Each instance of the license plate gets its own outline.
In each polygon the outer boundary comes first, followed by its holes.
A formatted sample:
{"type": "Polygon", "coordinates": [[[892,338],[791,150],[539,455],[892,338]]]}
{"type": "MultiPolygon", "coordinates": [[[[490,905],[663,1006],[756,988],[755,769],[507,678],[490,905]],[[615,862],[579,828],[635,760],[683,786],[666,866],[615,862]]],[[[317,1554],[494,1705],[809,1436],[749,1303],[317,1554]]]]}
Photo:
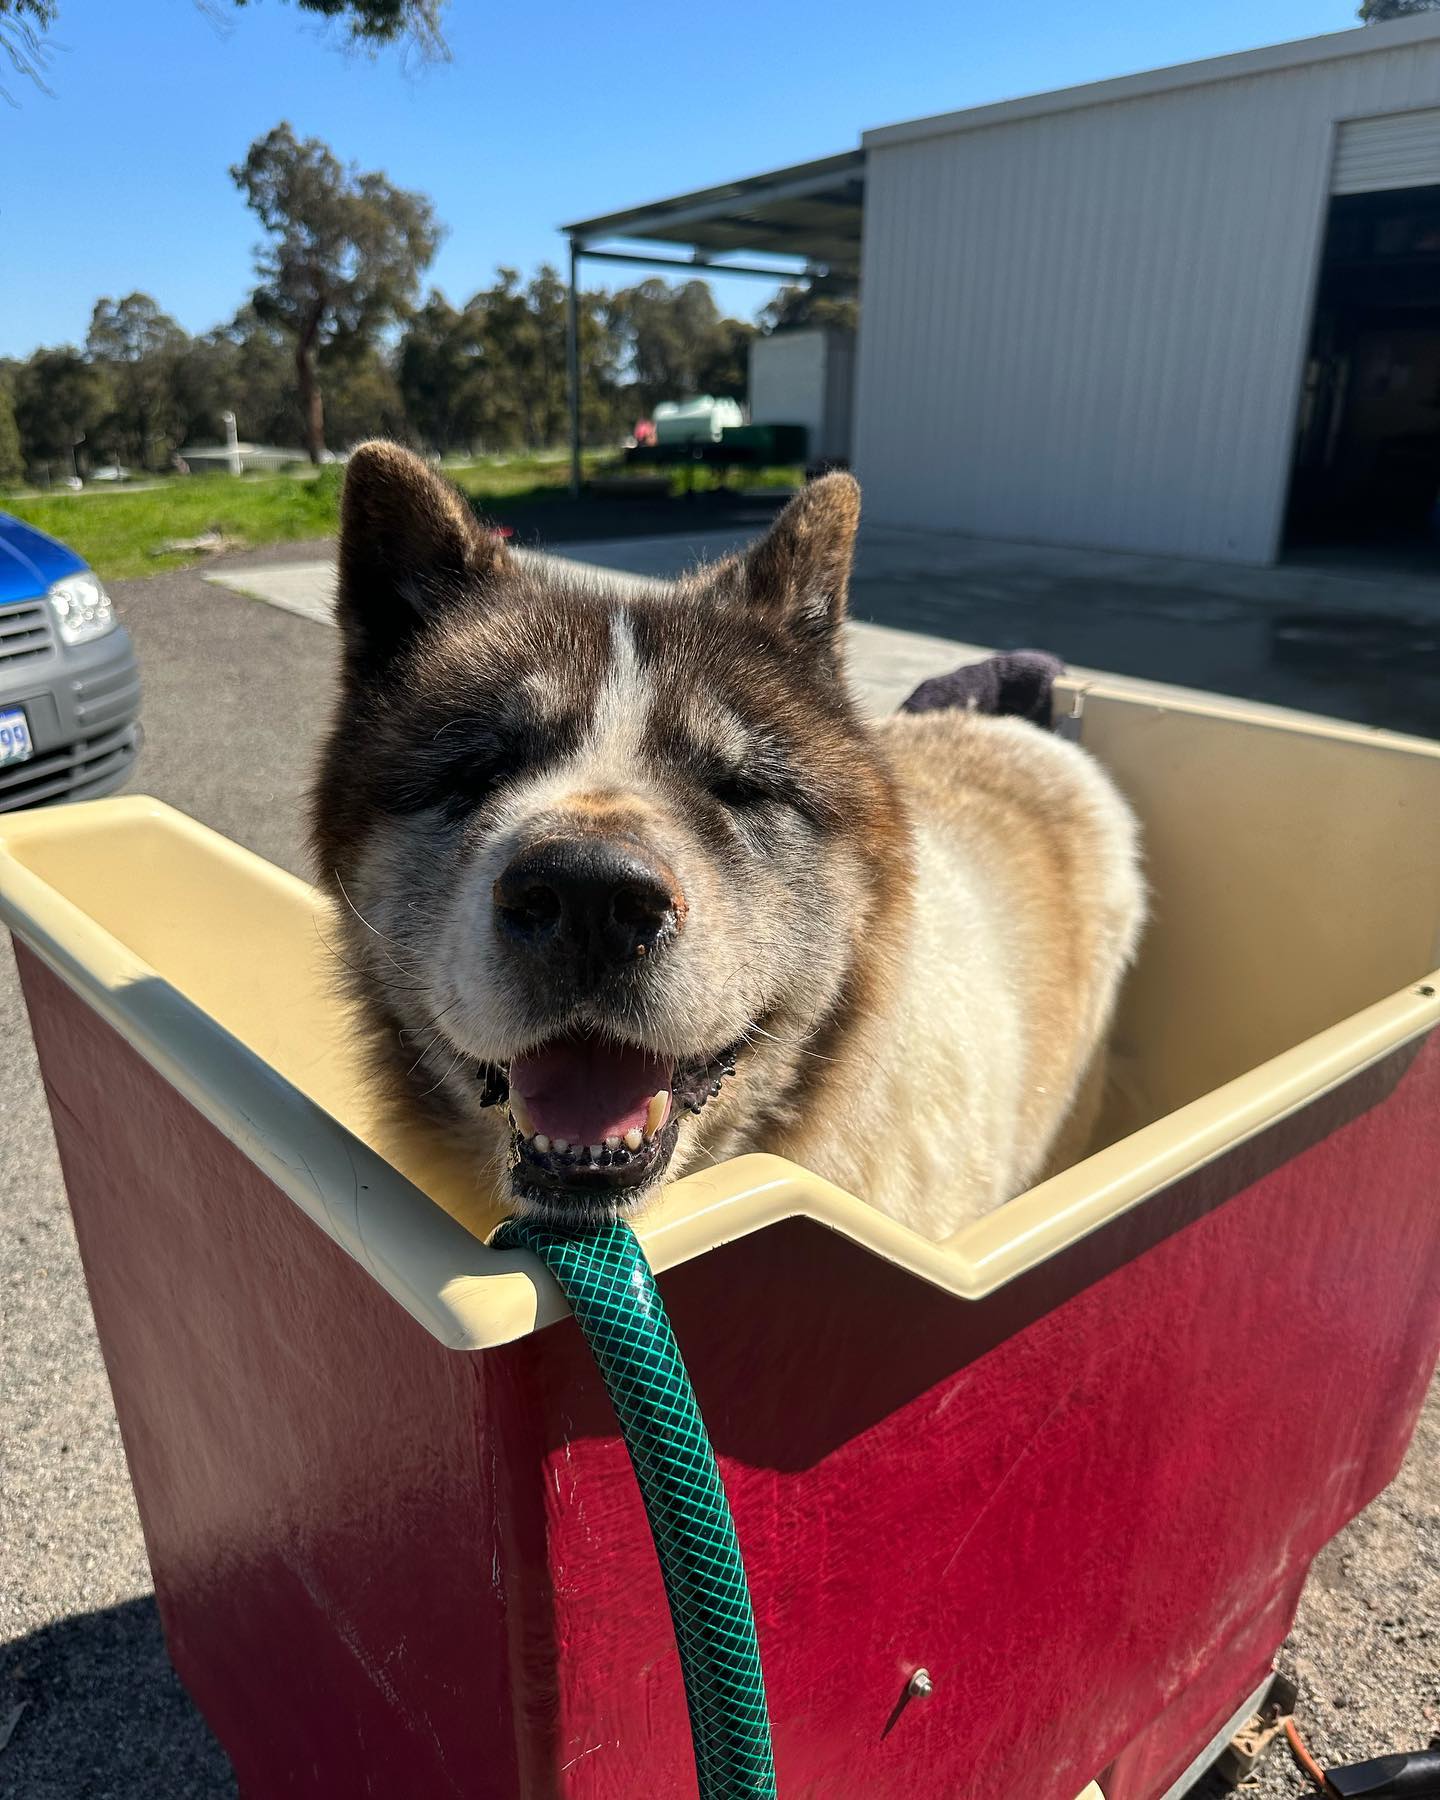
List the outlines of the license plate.
{"type": "Polygon", "coordinates": [[[0,766],[25,761],[34,755],[34,748],[24,711],[20,709],[0,710],[0,766]]]}

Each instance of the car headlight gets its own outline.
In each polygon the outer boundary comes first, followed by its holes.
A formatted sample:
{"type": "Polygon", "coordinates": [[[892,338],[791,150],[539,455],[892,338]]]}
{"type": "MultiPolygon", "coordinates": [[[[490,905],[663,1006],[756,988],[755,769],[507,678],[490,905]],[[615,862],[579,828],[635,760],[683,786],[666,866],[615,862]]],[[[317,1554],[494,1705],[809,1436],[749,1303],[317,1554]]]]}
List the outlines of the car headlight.
{"type": "Polygon", "coordinates": [[[60,635],[66,644],[74,646],[98,637],[112,629],[116,623],[113,603],[97,576],[89,571],[82,571],[54,583],[48,591],[48,598],[54,610],[60,635]]]}

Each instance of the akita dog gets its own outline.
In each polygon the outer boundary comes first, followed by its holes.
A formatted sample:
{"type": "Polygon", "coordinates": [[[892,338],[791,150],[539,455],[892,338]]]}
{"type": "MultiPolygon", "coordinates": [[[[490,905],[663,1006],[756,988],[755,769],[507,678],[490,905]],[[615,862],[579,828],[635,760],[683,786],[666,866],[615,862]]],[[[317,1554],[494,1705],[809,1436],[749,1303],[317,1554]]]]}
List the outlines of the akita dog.
{"type": "Polygon", "coordinates": [[[1113,1002],[1143,919],[1133,816],[1099,766],[1079,748],[1021,720],[950,711],[866,721],[845,684],[842,631],[860,490],[847,475],[809,485],[752,549],[639,598],[521,563],[419,458],[379,442],[355,452],[346,479],[340,552],[341,695],[312,800],[316,871],[336,904],[353,991],[371,1031],[374,1068],[404,1114],[423,1114],[493,1174],[516,1209],[569,1223],[637,1208],[667,1176],[750,1149],[787,1156],[937,1238],[1022,1189],[1087,1128],[1113,1002]]]}

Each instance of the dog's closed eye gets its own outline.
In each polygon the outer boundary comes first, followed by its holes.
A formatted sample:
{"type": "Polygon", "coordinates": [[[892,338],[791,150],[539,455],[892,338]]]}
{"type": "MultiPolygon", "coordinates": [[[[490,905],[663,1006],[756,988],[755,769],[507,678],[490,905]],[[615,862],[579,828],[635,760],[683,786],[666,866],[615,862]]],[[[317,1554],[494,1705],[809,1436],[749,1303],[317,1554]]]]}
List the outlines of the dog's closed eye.
{"type": "Polygon", "coordinates": [[[767,813],[775,817],[780,809],[788,809],[815,824],[825,823],[823,808],[781,754],[767,747],[755,749],[742,764],[719,759],[704,767],[702,778],[706,791],[738,821],[751,820],[758,824],[767,813]]]}
{"type": "Polygon", "coordinates": [[[398,815],[437,810],[462,818],[505,788],[547,764],[572,754],[582,734],[584,719],[577,713],[562,719],[541,719],[518,691],[470,696],[449,716],[435,709],[413,718],[391,718],[386,738],[393,741],[383,763],[373,771],[377,800],[398,815]]]}
{"type": "Polygon", "coordinates": [[[452,735],[436,743],[423,754],[403,759],[392,774],[381,773],[380,784],[383,801],[394,811],[402,813],[439,809],[466,813],[484,802],[501,784],[519,778],[535,765],[536,747],[523,732],[502,735],[485,731],[466,740],[452,735]]]}
{"type": "Polygon", "coordinates": [[[781,797],[766,780],[742,768],[720,768],[708,777],[707,785],[713,797],[732,810],[744,810],[781,797]]]}

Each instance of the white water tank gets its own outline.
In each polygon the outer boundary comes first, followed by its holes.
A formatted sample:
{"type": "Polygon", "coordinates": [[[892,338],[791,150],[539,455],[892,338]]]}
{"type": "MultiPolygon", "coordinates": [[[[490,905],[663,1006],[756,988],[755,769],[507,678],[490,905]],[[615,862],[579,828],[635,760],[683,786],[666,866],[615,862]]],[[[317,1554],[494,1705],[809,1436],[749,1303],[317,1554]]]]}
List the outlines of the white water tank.
{"type": "Polygon", "coordinates": [[[655,407],[653,417],[658,445],[671,445],[691,442],[718,443],[724,427],[743,425],[744,416],[740,405],[732,399],[700,396],[680,402],[661,402],[655,407]]]}

